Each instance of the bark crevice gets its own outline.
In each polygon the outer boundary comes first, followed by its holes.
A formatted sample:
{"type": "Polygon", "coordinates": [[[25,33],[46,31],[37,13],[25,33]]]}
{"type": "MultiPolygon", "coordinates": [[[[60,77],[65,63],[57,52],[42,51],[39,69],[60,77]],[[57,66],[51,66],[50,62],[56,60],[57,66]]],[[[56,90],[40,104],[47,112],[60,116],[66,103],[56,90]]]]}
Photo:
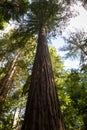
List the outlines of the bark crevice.
{"type": "Polygon", "coordinates": [[[55,87],[54,79],[53,75],[51,62],[49,52],[47,43],[45,30],[45,26],[42,26],[42,27],[40,30],[38,37],[38,41],[37,50],[34,63],[33,69],[32,76],[29,93],[28,96],[28,102],[27,102],[25,115],[24,122],[22,128],[22,130],[64,130],[64,127],[62,118],[60,110],[59,100],[57,99],[57,95],[55,87]]]}

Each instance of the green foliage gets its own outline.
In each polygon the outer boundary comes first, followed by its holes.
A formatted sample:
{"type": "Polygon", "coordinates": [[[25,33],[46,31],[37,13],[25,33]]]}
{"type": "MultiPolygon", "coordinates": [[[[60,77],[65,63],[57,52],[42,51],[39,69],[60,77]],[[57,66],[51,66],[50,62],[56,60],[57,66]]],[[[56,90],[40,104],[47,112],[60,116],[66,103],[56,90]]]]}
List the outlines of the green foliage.
{"type": "MultiPolygon", "coordinates": [[[[33,62],[34,53],[33,52],[35,48],[31,48],[33,47],[31,44],[31,47],[28,41],[25,45],[25,46],[26,47],[21,49],[21,54],[18,60],[17,61],[17,66],[16,70],[14,74],[14,77],[11,79],[12,81],[11,85],[13,86],[8,95],[8,97],[2,100],[1,99],[0,115],[0,119],[1,123],[0,127],[2,130],[6,129],[8,130],[13,129],[17,127],[16,125],[18,122],[18,128],[21,127],[21,123],[22,123],[21,121],[23,120],[24,112],[26,104],[27,93],[28,93],[30,83],[31,79],[31,75],[33,62]],[[19,110],[21,106],[21,113],[19,117],[18,117],[17,116],[17,121],[15,125],[14,123],[15,118],[14,115],[18,113],[15,111],[19,111],[19,110]],[[21,119],[19,120],[18,118],[19,118],[21,119]]],[[[57,54],[56,50],[51,47],[49,47],[49,48],[54,69],[53,70],[56,78],[57,76],[57,74],[61,73],[62,69],[62,63],[60,59],[57,54]],[[55,68],[58,67],[57,69],[55,68]],[[55,73],[56,71],[56,75],[55,73]]],[[[60,84],[59,82],[58,84],[60,84]]],[[[32,43],[33,45],[33,42],[32,43]]]]}
{"type": "Polygon", "coordinates": [[[66,129],[72,130],[76,129],[77,130],[84,130],[82,129],[86,130],[87,125],[86,125],[84,121],[84,116],[86,121],[87,118],[86,113],[86,105],[87,95],[86,97],[87,93],[87,75],[86,77],[85,73],[76,71],[77,70],[71,70],[71,71],[67,76],[65,80],[65,85],[64,89],[65,95],[69,95],[70,100],[69,104],[64,105],[65,107],[63,111],[65,122],[66,129]]]}
{"type": "MultiPolygon", "coordinates": [[[[20,38],[18,36],[15,40],[15,35],[19,34],[18,35],[20,36],[20,33],[17,31],[12,31],[4,37],[0,39],[1,47],[0,45],[1,52],[0,56],[1,60],[0,69],[0,81],[4,79],[6,74],[8,73],[10,64],[15,58],[15,57],[17,54],[18,51],[20,53],[16,62],[16,68],[14,73],[10,80],[10,83],[8,87],[8,92],[5,97],[1,98],[0,96],[0,120],[1,124],[0,125],[0,129],[5,130],[10,130],[17,126],[16,125],[16,124],[14,126],[14,122],[15,118],[14,115],[16,114],[15,111],[18,111],[21,107],[22,113],[19,117],[21,118],[20,121],[17,119],[16,123],[19,122],[19,128],[21,124],[21,121],[23,117],[21,116],[24,112],[26,101],[26,97],[24,92],[23,94],[23,87],[26,82],[28,75],[31,75],[31,70],[35,53],[36,48],[35,39],[34,37],[25,37],[24,39],[25,34],[20,37],[20,38]]],[[[4,88],[5,94],[7,90],[7,89],[6,85],[4,88]]]]}
{"type": "Polygon", "coordinates": [[[20,20],[20,17],[24,15],[27,11],[29,8],[29,4],[28,0],[16,0],[18,1],[14,0],[12,0],[8,1],[10,0],[6,0],[2,2],[0,2],[0,29],[3,29],[4,25],[5,22],[9,22],[10,19],[16,20],[20,20]]]}
{"type": "Polygon", "coordinates": [[[63,20],[63,24],[64,22],[67,18],[66,11],[65,12],[65,7],[66,6],[62,7],[62,3],[61,3],[58,1],[54,1],[48,0],[50,1],[44,0],[46,1],[41,0],[43,1],[35,1],[30,4],[30,9],[26,14],[26,18],[24,18],[24,25],[27,31],[32,35],[33,35],[37,34],[41,25],[44,24],[46,28],[47,34],[51,34],[49,35],[52,36],[56,35],[57,30],[58,31],[59,25],[63,20]]]}
{"type": "MultiPolygon", "coordinates": [[[[49,51],[50,51],[53,69],[54,76],[56,85],[57,92],[59,96],[60,102],[61,107],[64,119],[66,129],[69,130],[86,130],[86,122],[87,116],[86,117],[87,110],[86,112],[87,90],[87,73],[86,69],[82,70],[81,72],[73,70],[70,71],[72,72],[66,72],[64,69],[64,67],[61,59],[58,55],[55,48],[49,46],[49,51]]],[[[1,130],[5,130],[4,129],[8,130],[16,128],[17,126],[20,128],[22,123],[21,121],[23,120],[24,112],[26,103],[27,95],[29,89],[29,85],[31,80],[31,74],[32,70],[33,60],[35,53],[35,46],[34,39],[30,38],[32,39],[28,39],[27,42],[24,42],[23,47],[20,48],[19,46],[15,49],[13,49],[15,54],[18,49],[18,47],[21,51],[20,56],[17,61],[17,67],[13,77],[11,85],[13,86],[9,93],[8,98],[2,100],[0,104],[1,104],[0,111],[0,118],[1,124],[0,126],[1,130]],[[15,111],[19,111],[20,107],[21,109],[21,113],[17,119],[16,123],[14,125],[15,116],[14,118],[15,112],[15,111]],[[17,124],[18,122],[18,126],[17,124]]],[[[10,62],[9,61],[14,58],[14,56],[12,57],[11,55],[13,51],[11,49],[11,52],[9,54],[6,50],[6,56],[4,60],[5,60],[6,58],[7,62],[5,65],[4,68],[1,66],[0,71],[2,75],[6,73],[6,71],[10,62]],[[8,64],[6,67],[6,65],[8,62],[8,64]]],[[[9,41],[7,46],[6,42],[3,42],[3,46],[1,46],[2,52],[3,54],[4,49],[2,48],[6,48],[9,47],[10,42],[9,41]]],[[[12,38],[10,39],[14,41],[14,37],[10,37],[12,38]]],[[[16,44],[16,41],[13,43],[16,44]]]]}
{"type": "MultiPolygon", "coordinates": [[[[37,34],[40,24],[44,23],[46,27],[47,31],[47,33],[52,33],[52,37],[57,28],[60,24],[60,22],[64,20],[65,14],[64,16],[63,11],[66,9],[61,7],[62,3],[58,3],[57,4],[58,0],[52,1],[53,0],[45,1],[34,2],[29,5],[29,2],[26,0],[16,0],[18,1],[12,0],[8,0],[4,3],[0,3],[0,29],[3,28],[3,23],[8,22],[11,18],[14,20],[16,19],[20,24],[19,28],[16,30],[12,30],[7,34],[3,36],[0,40],[0,81],[3,80],[7,72],[11,62],[15,59],[15,55],[16,56],[19,50],[20,54],[16,62],[16,68],[8,88],[9,91],[6,97],[3,97],[0,101],[0,129],[3,130],[9,130],[14,129],[21,128],[22,121],[24,117],[24,113],[26,104],[28,89],[29,91],[29,87],[31,80],[31,75],[33,63],[34,55],[35,55],[36,47],[35,40],[36,42],[35,34],[37,34]],[[19,22],[23,19],[22,24],[19,22]],[[31,37],[32,35],[33,33],[33,37],[31,37]]],[[[87,67],[85,66],[84,65],[81,71],[71,70],[70,72],[66,72],[64,69],[63,63],[61,59],[58,55],[55,48],[49,46],[49,51],[50,51],[53,69],[54,77],[56,85],[57,93],[58,94],[63,115],[66,129],[69,130],[87,130],[87,104],[86,106],[87,98],[87,67]]],[[[71,56],[75,51],[77,54],[81,54],[76,51],[78,47],[73,44],[71,44],[67,47],[71,50],[71,56]]],[[[72,42],[76,43],[76,38],[74,34],[74,39],[68,39],[72,42]]],[[[69,5],[69,3],[71,1],[67,1],[69,5]]],[[[7,89],[3,90],[6,92],[7,89]]],[[[86,43],[86,38],[84,42],[86,43]]]]}
{"type": "Polygon", "coordinates": [[[87,60],[86,56],[87,58],[87,36],[85,32],[79,31],[78,32],[72,33],[71,33],[67,39],[65,37],[64,39],[67,44],[65,46],[61,48],[61,50],[66,52],[66,54],[65,58],[74,58],[72,59],[79,58],[80,60],[81,65],[82,63],[82,67],[86,65],[86,60],[87,62],[86,58],[87,60]]]}
{"type": "MultiPolygon", "coordinates": [[[[39,23],[41,22],[45,23],[43,24],[49,23],[49,22],[52,18],[53,17],[57,14],[58,9],[58,5],[53,2],[45,1],[41,1],[39,2],[33,2],[31,5],[31,10],[34,15],[36,15],[36,17],[39,21],[39,23]],[[39,12],[41,13],[38,13],[39,12]]],[[[53,24],[53,21],[52,22],[53,24]]]]}
{"type": "Polygon", "coordinates": [[[17,112],[20,107],[22,108],[20,109],[24,108],[26,101],[23,95],[23,98],[22,95],[22,87],[19,87],[17,90],[17,88],[12,90],[10,95],[8,96],[10,97],[5,100],[3,100],[3,101],[0,108],[0,119],[1,123],[0,126],[1,130],[6,130],[4,129],[9,130],[14,128],[14,125],[15,113],[17,117],[17,113],[19,112],[17,112]],[[4,102],[4,107],[3,105],[4,102]]]}

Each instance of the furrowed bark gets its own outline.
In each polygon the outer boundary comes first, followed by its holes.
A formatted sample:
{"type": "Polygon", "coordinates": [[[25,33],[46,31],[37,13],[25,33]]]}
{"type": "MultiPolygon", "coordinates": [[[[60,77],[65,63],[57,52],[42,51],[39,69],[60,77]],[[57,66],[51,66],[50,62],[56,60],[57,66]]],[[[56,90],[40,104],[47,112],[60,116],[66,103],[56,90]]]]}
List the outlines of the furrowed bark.
{"type": "Polygon", "coordinates": [[[64,127],[62,118],[60,110],[59,100],[58,100],[56,91],[54,81],[53,75],[51,62],[48,48],[47,43],[45,30],[45,26],[43,25],[42,25],[39,32],[38,41],[37,50],[34,63],[33,69],[31,82],[29,91],[27,104],[26,107],[24,122],[22,128],[22,130],[64,130],[64,127]]]}

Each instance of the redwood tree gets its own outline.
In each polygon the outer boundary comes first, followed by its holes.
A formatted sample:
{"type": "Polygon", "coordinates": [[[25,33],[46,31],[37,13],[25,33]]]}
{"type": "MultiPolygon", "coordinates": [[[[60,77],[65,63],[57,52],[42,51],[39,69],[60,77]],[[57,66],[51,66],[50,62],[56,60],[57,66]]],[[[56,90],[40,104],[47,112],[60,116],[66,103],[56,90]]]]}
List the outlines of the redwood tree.
{"type": "Polygon", "coordinates": [[[20,52],[19,51],[12,62],[11,61],[9,68],[8,66],[8,70],[5,76],[0,82],[0,101],[3,97],[6,98],[11,88],[10,85],[12,83],[10,83],[15,71],[18,57],[19,57],[20,52]]]}
{"type": "Polygon", "coordinates": [[[26,107],[25,115],[24,120],[22,127],[22,130],[64,130],[64,126],[61,114],[59,100],[58,100],[55,86],[54,79],[53,75],[51,62],[48,48],[47,41],[47,36],[46,32],[53,29],[52,27],[54,27],[54,31],[56,30],[56,26],[58,26],[58,22],[59,22],[61,18],[58,17],[62,9],[60,4],[60,7],[54,0],[53,2],[49,0],[50,1],[43,0],[42,1],[34,2],[30,5],[31,9],[30,14],[28,14],[29,18],[29,22],[28,19],[27,19],[30,31],[34,33],[35,31],[39,30],[38,35],[37,45],[37,49],[33,67],[32,74],[31,82],[29,90],[28,99],[26,107]],[[32,30],[35,29],[34,31],[32,30]]]}

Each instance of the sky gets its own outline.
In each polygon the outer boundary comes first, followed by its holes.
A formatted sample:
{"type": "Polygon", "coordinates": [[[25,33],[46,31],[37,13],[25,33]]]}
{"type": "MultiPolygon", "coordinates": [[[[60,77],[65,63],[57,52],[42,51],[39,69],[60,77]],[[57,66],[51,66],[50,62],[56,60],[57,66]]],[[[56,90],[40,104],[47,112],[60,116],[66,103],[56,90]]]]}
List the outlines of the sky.
{"type": "MultiPolygon", "coordinates": [[[[78,15],[76,17],[72,18],[71,19],[69,22],[67,27],[63,33],[64,34],[62,35],[67,37],[70,32],[74,32],[78,30],[85,30],[83,31],[87,32],[87,11],[82,7],[81,2],[78,2],[78,5],[74,5],[72,8],[72,11],[73,9],[75,13],[75,11],[79,12],[77,13],[78,15]]],[[[65,69],[73,69],[71,68],[75,69],[78,69],[79,65],[79,60],[77,59],[65,59],[63,58],[65,55],[66,54],[62,51],[60,51],[60,48],[64,46],[65,44],[65,43],[62,37],[61,36],[57,37],[57,39],[53,40],[52,41],[52,46],[56,48],[58,52],[58,53],[62,58],[63,59],[64,63],[65,69]]],[[[5,32],[9,32],[8,31],[10,27],[13,28],[14,28],[14,26],[13,22],[11,23],[10,21],[10,25],[6,28],[5,32]]]]}
{"type": "MultiPolygon", "coordinates": [[[[70,20],[68,25],[63,34],[63,36],[66,36],[67,37],[70,32],[75,32],[79,30],[83,30],[83,31],[87,32],[87,12],[82,6],[80,2],[79,1],[78,5],[75,5],[71,8],[75,10],[73,11],[78,11],[78,15],[70,20]]],[[[65,44],[64,40],[60,37],[62,36],[59,36],[58,38],[52,41],[52,46],[53,46],[57,49],[58,53],[62,58],[63,56],[64,58],[65,53],[61,51],[60,52],[60,48],[64,46],[65,44]]],[[[64,65],[66,69],[73,69],[71,68],[75,69],[78,69],[79,67],[79,60],[77,59],[65,59],[63,58],[64,62],[64,65]]]]}

